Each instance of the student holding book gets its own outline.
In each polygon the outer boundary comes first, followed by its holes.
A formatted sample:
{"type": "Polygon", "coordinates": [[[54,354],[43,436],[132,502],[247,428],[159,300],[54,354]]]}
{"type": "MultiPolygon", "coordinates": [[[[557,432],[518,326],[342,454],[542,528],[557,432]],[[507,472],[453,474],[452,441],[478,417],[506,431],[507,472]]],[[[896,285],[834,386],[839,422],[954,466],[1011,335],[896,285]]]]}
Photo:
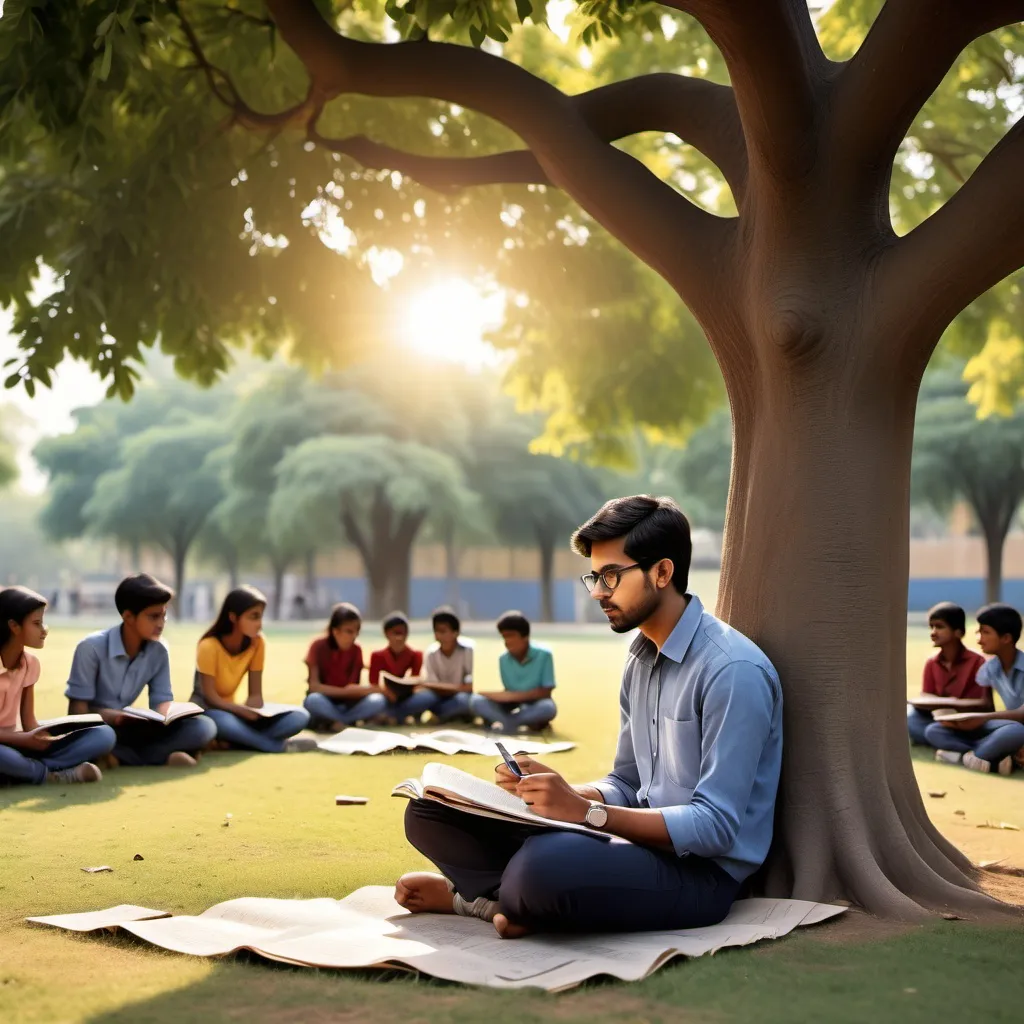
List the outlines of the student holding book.
{"type": "Polygon", "coordinates": [[[440,868],[442,875],[419,873],[403,876],[396,886],[396,901],[413,912],[455,913],[492,920],[499,934],[510,939],[533,931],[629,931],[686,929],[716,924],[726,916],[743,883],[764,862],[771,840],[782,749],[782,695],[778,676],[768,659],[751,641],[709,613],[686,588],[692,548],[688,521],[671,499],[637,496],[612,500],[574,534],[573,545],[593,566],[582,579],[617,633],[640,630],[628,653],[620,694],[621,724],[613,769],[599,782],[575,786],[527,755],[514,755],[521,778],[503,763],[496,768],[497,783],[543,819],[589,827],[601,836],[475,816],[429,799],[413,799],[406,810],[406,834],[411,844],[440,868]]]}
{"type": "Polygon", "coordinates": [[[361,628],[361,614],[353,604],[339,602],[332,610],[325,635],[312,642],[306,657],[309,691],[303,705],[311,715],[315,728],[324,723],[333,731],[339,731],[348,726],[371,720],[386,713],[389,703],[379,688],[360,684],[364,663],[362,650],[357,641],[361,628]]]}
{"type": "Polygon", "coordinates": [[[393,612],[384,619],[383,628],[387,646],[371,654],[369,669],[370,686],[379,687],[389,704],[382,716],[386,721],[396,723],[417,721],[424,712],[433,709],[438,703],[438,697],[428,689],[420,688],[423,659],[422,653],[408,645],[409,623],[403,612],[393,612]],[[409,681],[403,685],[402,680],[407,677],[409,681]]]}
{"type": "Polygon", "coordinates": [[[0,781],[31,784],[56,783],[87,783],[101,781],[102,773],[93,761],[109,753],[115,742],[114,730],[103,723],[57,738],[41,728],[34,711],[35,685],[40,675],[40,661],[29,649],[43,649],[47,634],[43,619],[47,601],[37,593],[22,587],[15,586],[0,590],[0,781]]]}
{"type": "Polygon", "coordinates": [[[553,656],[549,649],[530,641],[530,621],[519,611],[508,611],[499,618],[497,626],[507,649],[499,658],[499,669],[503,690],[473,695],[471,703],[472,711],[494,730],[512,733],[531,730],[539,731],[547,727],[557,714],[557,707],[551,695],[555,686],[553,656]]]}
{"type": "Polygon", "coordinates": [[[423,669],[425,688],[436,694],[438,701],[432,709],[433,716],[443,723],[459,719],[472,720],[471,698],[473,686],[473,645],[460,636],[461,624],[455,610],[445,605],[433,611],[432,620],[435,642],[427,649],[423,669]]]}
{"type": "Polygon", "coordinates": [[[254,587],[244,586],[228,592],[216,621],[198,643],[193,701],[207,709],[207,715],[216,723],[217,739],[232,746],[271,753],[313,750],[317,744],[311,739],[294,739],[295,735],[308,726],[311,716],[305,708],[265,704],[262,693],[262,681],[265,657],[265,642],[262,633],[262,622],[267,603],[265,596],[254,587]],[[248,692],[244,705],[234,701],[237,692],[246,676],[248,680],[248,692]]]}
{"type": "Polygon", "coordinates": [[[77,645],[66,689],[70,714],[98,713],[114,730],[118,738],[110,759],[110,765],[196,767],[198,755],[215,737],[215,724],[202,714],[202,708],[186,708],[183,717],[174,701],[171,683],[168,650],[161,639],[173,591],[151,576],[142,572],[123,579],[115,591],[115,606],[121,618],[120,624],[86,637],[77,645]],[[131,705],[147,689],[149,708],[154,714],[143,720],[131,705]]]}

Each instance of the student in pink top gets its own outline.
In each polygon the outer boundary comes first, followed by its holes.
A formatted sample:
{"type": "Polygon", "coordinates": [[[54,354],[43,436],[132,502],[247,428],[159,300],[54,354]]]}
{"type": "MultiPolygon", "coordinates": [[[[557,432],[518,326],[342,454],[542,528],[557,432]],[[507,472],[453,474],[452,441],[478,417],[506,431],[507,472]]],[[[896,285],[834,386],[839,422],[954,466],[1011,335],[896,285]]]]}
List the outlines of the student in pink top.
{"type": "Polygon", "coordinates": [[[34,688],[40,674],[39,660],[27,648],[42,649],[47,635],[43,619],[47,601],[38,594],[21,586],[0,590],[0,781],[11,783],[79,783],[100,781],[103,773],[91,760],[111,752],[117,737],[108,725],[95,726],[56,740],[46,732],[29,735],[38,725],[34,708],[34,688]]]}

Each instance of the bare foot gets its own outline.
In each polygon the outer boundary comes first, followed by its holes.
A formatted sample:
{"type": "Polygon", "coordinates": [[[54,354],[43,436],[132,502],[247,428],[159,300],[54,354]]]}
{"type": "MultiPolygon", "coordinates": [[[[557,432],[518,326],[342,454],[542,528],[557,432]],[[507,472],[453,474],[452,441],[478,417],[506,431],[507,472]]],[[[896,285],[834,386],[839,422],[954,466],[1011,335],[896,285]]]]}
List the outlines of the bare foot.
{"type": "Polygon", "coordinates": [[[196,759],[184,751],[174,751],[168,757],[166,761],[166,766],[177,767],[196,767],[197,763],[196,759]]]}
{"type": "Polygon", "coordinates": [[[339,733],[343,731],[347,727],[344,723],[338,722],[332,722],[329,727],[329,732],[334,733],[339,733]]]}
{"type": "Polygon", "coordinates": [[[420,872],[404,874],[396,883],[395,898],[399,905],[414,913],[453,913],[453,894],[449,891],[446,879],[440,874],[420,872]]]}
{"type": "Polygon", "coordinates": [[[506,939],[513,939],[523,937],[530,934],[530,930],[525,926],[513,923],[503,914],[499,913],[494,916],[493,921],[496,930],[501,938],[506,939]]]}

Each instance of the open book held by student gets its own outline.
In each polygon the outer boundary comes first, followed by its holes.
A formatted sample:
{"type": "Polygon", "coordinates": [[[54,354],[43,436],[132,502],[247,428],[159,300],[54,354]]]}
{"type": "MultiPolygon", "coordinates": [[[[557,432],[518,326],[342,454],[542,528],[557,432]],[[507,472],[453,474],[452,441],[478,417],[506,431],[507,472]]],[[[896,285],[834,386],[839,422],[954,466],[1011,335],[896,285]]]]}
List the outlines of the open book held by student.
{"type": "Polygon", "coordinates": [[[171,702],[165,715],[148,708],[130,707],[124,708],[120,713],[127,719],[163,725],[169,725],[179,720],[199,715],[204,713],[204,709],[193,702],[176,702],[171,702]]]}
{"type": "Polygon", "coordinates": [[[35,735],[45,733],[55,738],[60,738],[88,728],[99,726],[104,724],[102,717],[97,714],[90,713],[79,715],[70,715],[41,721],[37,727],[26,731],[26,735],[35,735]]]}
{"type": "Polygon", "coordinates": [[[421,677],[399,677],[382,670],[379,676],[381,685],[401,701],[409,697],[417,687],[429,681],[421,677]]]}
{"type": "Polygon", "coordinates": [[[989,705],[987,700],[983,698],[962,698],[946,697],[934,694],[922,694],[908,699],[908,704],[921,711],[932,711],[940,709],[950,709],[966,711],[973,709],[986,710],[989,705]]]}
{"type": "Polygon", "coordinates": [[[557,830],[580,832],[607,842],[611,837],[584,824],[552,820],[534,813],[523,800],[493,784],[486,782],[455,767],[441,763],[431,762],[425,765],[420,778],[404,780],[393,789],[392,796],[435,801],[469,814],[557,830]]]}

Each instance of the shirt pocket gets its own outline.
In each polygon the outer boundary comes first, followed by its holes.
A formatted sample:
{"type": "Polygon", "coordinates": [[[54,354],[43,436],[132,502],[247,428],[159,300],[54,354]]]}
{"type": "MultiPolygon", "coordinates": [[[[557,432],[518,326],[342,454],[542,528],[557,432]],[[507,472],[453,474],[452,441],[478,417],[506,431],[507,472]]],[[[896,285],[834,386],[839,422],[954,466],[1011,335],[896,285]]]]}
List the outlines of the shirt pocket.
{"type": "Polygon", "coordinates": [[[696,787],[699,777],[701,758],[701,727],[699,719],[678,720],[666,717],[662,721],[663,732],[662,759],[667,776],[676,786],[691,791],[696,787]]]}

